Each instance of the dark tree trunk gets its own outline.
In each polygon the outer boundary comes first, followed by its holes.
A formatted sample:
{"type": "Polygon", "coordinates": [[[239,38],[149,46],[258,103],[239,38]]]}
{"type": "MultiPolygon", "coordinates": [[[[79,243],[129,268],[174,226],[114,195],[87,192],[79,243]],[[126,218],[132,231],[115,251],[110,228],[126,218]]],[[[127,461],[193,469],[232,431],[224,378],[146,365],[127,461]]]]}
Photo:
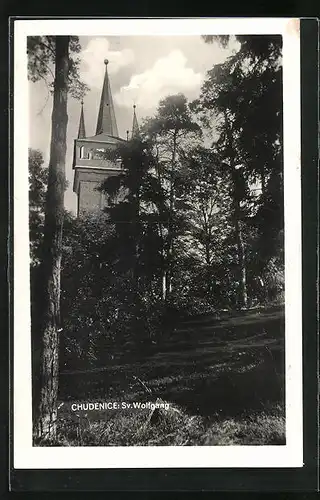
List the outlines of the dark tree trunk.
{"type": "Polygon", "coordinates": [[[205,258],[207,281],[207,285],[206,289],[207,293],[210,298],[212,297],[213,287],[211,268],[211,237],[209,224],[207,215],[204,207],[202,205],[203,227],[205,234],[205,258]]]}
{"type": "MultiPolygon", "coordinates": [[[[161,244],[161,269],[160,280],[161,297],[164,302],[166,298],[166,267],[165,269],[166,264],[165,247],[163,221],[163,209],[161,205],[159,207],[159,212],[158,233],[160,238],[161,244]]],[[[160,188],[162,185],[162,179],[159,166],[158,154],[158,150],[157,148],[156,165],[156,171],[158,182],[160,188]]]]}
{"type": "MultiPolygon", "coordinates": [[[[135,297],[136,313],[137,319],[140,314],[140,282],[141,278],[140,273],[140,256],[141,234],[140,209],[140,182],[138,187],[137,185],[136,191],[134,197],[134,219],[133,223],[134,253],[133,278],[133,283],[135,291],[135,297]]],[[[139,325],[136,329],[139,330],[139,325]]]]}
{"type": "Polygon", "coordinates": [[[170,245],[168,249],[166,261],[166,268],[167,268],[164,274],[164,280],[163,284],[165,296],[165,300],[168,300],[172,291],[172,241],[168,244],[170,245]]]}
{"type": "Polygon", "coordinates": [[[239,297],[238,302],[239,308],[246,308],[248,304],[247,289],[246,267],[245,256],[245,252],[241,224],[239,217],[235,216],[235,229],[237,249],[238,256],[239,276],[239,297]]]}
{"type": "Polygon", "coordinates": [[[164,239],[163,230],[163,224],[161,220],[158,225],[159,237],[160,237],[161,245],[161,294],[161,298],[164,302],[165,301],[166,295],[166,280],[165,259],[164,239]]]}
{"type": "Polygon", "coordinates": [[[173,253],[174,233],[173,223],[174,213],[175,190],[174,179],[176,158],[177,142],[177,130],[175,130],[173,136],[173,148],[171,161],[170,182],[169,207],[169,213],[168,236],[167,246],[166,269],[164,281],[165,295],[165,300],[168,300],[171,294],[172,290],[173,253]]]}
{"type": "Polygon", "coordinates": [[[230,161],[230,166],[232,182],[233,216],[235,235],[238,259],[238,278],[239,282],[238,295],[238,308],[246,308],[248,304],[246,267],[245,250],[241,222],[241,208],[240,204],[244,194],[245,183],[241,172],[241,168],[236,169],[236,152],[234,146],[233,136],[227,113],[227,112],[224,113],[226,130],[228,141],[228,146],[230,161]]]}
{"type": "Polygon", "coordinates": [[[243,178],[240,170],[233,169],[232,173],[233,183],[233,200],[234,214],[233,212],[235,236],[237,248],[238,262],[238,278],[239,282],[238,295],[238,305],[239,309],[248,307],[247,284],[245,250],[241,221],[241,208],[240,204],[243,192],[243,178]]]}
{"type": "Polygon", "coordinates": [[[62,250],[62,238],[64,207],[65,175],[66,141],[67,124],[68,120],[67,109],[68,80],[69,68],[69,36],[56,36],[56,43],[54,92],[53,101],[51,140],[48,187],[46,202],[44,236],[41,270],[42,288],[43,293],[41,310],[42,318],[39,336],[40,357],[38,394],[35,406],[36,412],[34,426],[34,434],[37,439],[55,439],[56,433],[58,382],[59,358],[60,299],[60,273],[62,250]]]}
{"type": "Polygon", "coordinates": [[[264,166],[262,166],[261,175],[261,188],[262,196],[264,196],[266,191],[266,178],[264,166]]]}

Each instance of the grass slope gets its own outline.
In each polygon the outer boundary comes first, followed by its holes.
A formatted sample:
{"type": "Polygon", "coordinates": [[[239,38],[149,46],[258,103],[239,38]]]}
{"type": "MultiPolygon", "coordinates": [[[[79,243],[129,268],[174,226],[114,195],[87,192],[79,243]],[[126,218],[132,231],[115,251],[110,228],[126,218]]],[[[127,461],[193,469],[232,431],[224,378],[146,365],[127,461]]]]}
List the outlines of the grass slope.
{"type": "Polygon", "coordinates": [[[237,316],[218,319],[207,317],[202,317],[181,321],[170,336],[162,340],[161,344],[152,345],[143,353],[129,349],[114,357],[108,366],[90,372],[66,373],[61,375],[61,406],[58,416],[59,437],[57,442],[52,444],[64,446],[149,445],[258,445],[285,444],[284,387],[284,315],[281,309],[273,309],[266,311],[251,311],[237,316]],[[119,403],[119,410],[71,411],[71,403],[75,402],[112,401],[119,403]],[[169,410],[156,410],[157,419],[149,409],[121,409],[121,403],[156,401],[160,399],[169,403],[169,410]]]}

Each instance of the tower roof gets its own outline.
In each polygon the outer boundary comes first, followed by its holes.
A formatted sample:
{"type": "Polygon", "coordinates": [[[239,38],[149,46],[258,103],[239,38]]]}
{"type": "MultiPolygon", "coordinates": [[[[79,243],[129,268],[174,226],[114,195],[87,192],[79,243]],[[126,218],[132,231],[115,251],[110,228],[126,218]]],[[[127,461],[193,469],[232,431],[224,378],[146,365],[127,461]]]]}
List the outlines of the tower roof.
{"type": "Polygon", "coordinates": [[[83,99],[81,102],[81,109],[79,125],[78,134],[78,139],[82,139],[86,137],[85,125],[84,116],[83,103],[83,99]]]}
{"type": "Polygon", "coordinates": [[[112,96],[110,82],[108,74],[107,67],[109,61],[106,59],[104,62],[106,67],[105,68],[105,73],[99,108],[97,124],[96,131],[96,135],[104,134],[109,135],[114,137],[118,137],[118,131],[115,114],[112,96]]]}
{"type": "Polygon", "coordinates": [[[136,105],[133,105],[133,117],[132,134],[132,138],[137,136],[138,134],[139,136],[139,128],[138,121],[136,115],[136,105]]]}

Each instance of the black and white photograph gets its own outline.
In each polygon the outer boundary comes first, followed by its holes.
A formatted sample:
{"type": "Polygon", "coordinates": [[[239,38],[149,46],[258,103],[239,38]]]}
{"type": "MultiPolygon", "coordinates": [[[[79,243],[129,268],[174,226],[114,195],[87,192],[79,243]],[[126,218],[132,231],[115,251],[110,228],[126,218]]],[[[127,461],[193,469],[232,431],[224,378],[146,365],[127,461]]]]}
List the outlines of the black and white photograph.
{"type": "Polygon", "coordinates": [[[15,21],[14,272],[14,400],[15,464],[24,468],[87,467],[271,467],[302,466],[301,297],[301,261],[299,75],[299,20],[291,19],[183,19],[15,21]]]}

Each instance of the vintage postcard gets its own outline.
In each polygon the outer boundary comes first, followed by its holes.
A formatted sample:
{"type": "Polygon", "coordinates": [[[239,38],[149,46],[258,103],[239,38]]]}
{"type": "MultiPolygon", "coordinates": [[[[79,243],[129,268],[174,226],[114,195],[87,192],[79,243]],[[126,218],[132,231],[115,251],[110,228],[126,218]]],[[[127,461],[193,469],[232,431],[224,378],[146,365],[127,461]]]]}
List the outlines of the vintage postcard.
{"type": "Polygon", "coordinates": [[[295,19],[95,19],[14,20],[14,330],[13,465],[16,469],[226,467],[303,467],[302,404],[301,229],[300,108],[300,53],[299,20],[295,19]]]}

